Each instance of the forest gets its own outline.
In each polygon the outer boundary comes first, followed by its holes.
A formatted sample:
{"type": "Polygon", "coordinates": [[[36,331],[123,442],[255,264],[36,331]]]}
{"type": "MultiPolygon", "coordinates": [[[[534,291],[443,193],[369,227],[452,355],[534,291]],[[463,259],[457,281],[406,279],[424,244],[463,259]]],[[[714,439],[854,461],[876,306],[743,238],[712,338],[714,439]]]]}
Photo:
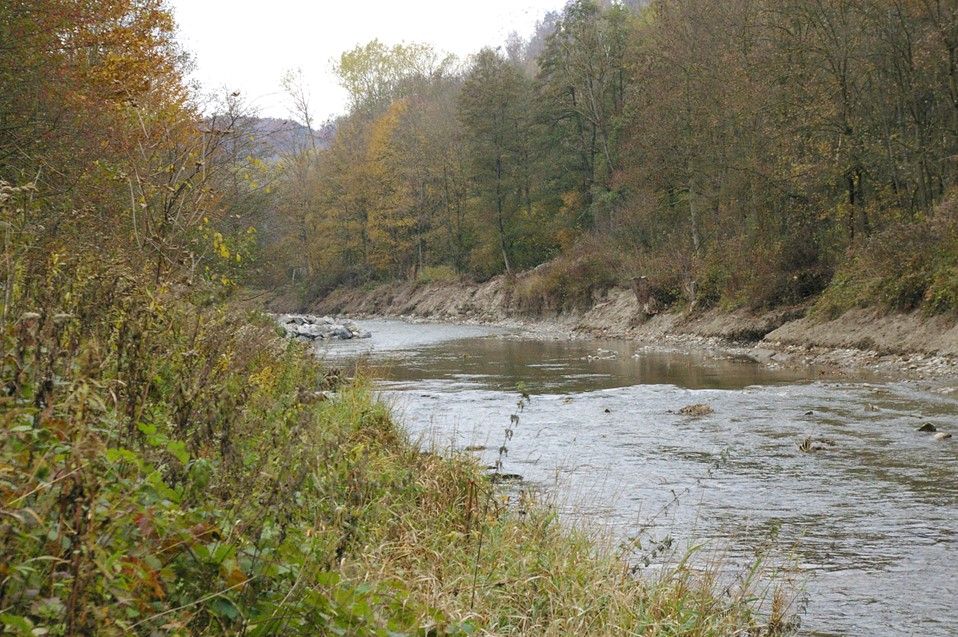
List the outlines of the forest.
{"type": "MultiPolygon", "coordinates": [[[[576,0],[542,20],[528,42],[513,36],[505,47],[485,49],[462,61],[422,44],[371,42],[342,54],[335,69],[350,98],[350,112],[329,124],[336,132],[323,146],[305,145],[284,157],[261,244],[268,256],[263,275],[272,285],[296,283],[305,298],[314,298],[338,286],[359,286],[371,281],[485,279],[550,263],[538,285],[561,304],[587,301],[592,291],[646,275],[661,301],[700,309],[716,305],[758,308],[817,301],[831,314],[859,305],[948,313],[958,307],[958,243],[953,199],[958,131],[958,10],[951,3],[928,0],[729,0],[664,0],[640,5],[576,0]]],[[[311,126],[308,96],[287,84],[298,120],[311,126]]]]}

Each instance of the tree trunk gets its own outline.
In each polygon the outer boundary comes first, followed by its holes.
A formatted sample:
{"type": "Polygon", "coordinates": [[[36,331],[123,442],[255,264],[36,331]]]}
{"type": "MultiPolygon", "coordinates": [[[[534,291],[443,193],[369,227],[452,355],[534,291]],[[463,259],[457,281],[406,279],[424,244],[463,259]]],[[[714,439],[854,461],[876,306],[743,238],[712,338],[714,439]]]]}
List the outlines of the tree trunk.
{"type": "Polygon", "coordinates": [[[502,190],[502,162],[500,157],[496,158],[496,194],[497,216],[497,224],[501,250],[505,269],[507,273],[511,273],[511,265],[508,255],[504,219],[504,210],[502,190]]]}
{"type": "Polygon", "coordinates": [[[701,241],[698,224],[698,213],[695,204],[695,190],[694,179],[690,174],[688,188],[688,203],[692,242],[695,255],[699,256],[701,245],[701,241]]]}

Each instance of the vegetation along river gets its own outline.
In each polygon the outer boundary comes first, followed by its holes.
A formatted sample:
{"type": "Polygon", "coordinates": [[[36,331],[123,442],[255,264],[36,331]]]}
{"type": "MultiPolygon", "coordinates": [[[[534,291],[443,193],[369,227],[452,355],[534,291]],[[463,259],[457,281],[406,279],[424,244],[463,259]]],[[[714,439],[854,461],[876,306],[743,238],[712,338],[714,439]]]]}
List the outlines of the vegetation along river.
{"type": "Polygon", "coordinates": [[[722,559],[729,573],[746,566],[763,547],[775,546],[780,563],[791,568],[800,591],[795,602],[805,635],[954,635],[958,617],[958,388],[953,384],[825,376],[815,369],[779,371],[752,362],[697,353],[643,348],[633,343],[543,339],[498,328],[364,321],[373,339],[320,345],[322,354],[340,362],[362,359],[373,368],[383,394],[412,435],[428,445],[478,452],[487,466],[494,463],[522,383],[532,397],[509,444],[502,471],[521,475],[524,483],[554,494],[564,520],[604,525],[620,542],[639,537],[636,559],[646,569],[683,554],[693,541],[706,544],[709,559],[722,559]],[[940,441],[916,429],[927,422],[957,437],[940,441]],[[682,415],[683,406],[707,404],[714,412],[700,416],[682,415]],[[817,451],[803,452],[799,447],[808,438],[817,451]],[[664,541],[673,548],[663,553],[652,549],[664,541]]]}

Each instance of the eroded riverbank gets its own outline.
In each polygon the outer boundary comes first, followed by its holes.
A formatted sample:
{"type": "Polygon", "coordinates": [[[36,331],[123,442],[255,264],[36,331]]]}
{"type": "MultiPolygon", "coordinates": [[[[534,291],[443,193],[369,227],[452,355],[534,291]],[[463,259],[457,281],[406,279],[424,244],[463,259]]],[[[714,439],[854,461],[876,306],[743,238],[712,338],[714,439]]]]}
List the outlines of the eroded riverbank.
{"type": "MultiPolygon", "coordinates": [[[[695,349],[747,357],[774,367],[816,367],[834,373],[853,373],[863,370],[891,377],[930,379],[958,377],[958,325],[953,319],[909,314],[884,315],[874,310],[853,310],[829,322],[807,316],[806,308],[790,308],[758,314],[742,311],[711,310],[692,315],[670,310],[647,318],[631,290],[614,288],[595,298],[589,309],[561,312],[543,310],[531,314],[522,310],[513,298],[514,283],[504,276],[482,283],[392,283],[369,289],[341,289],[305,308],[311,311],[362,317],[398,317],[467,324],[481,324],[523,328],[542,338],[611,338],[682,350],[695,349]]],[[[287,300],[277,299],[272,303],[277,310],[302,309],[287,300]]]]}

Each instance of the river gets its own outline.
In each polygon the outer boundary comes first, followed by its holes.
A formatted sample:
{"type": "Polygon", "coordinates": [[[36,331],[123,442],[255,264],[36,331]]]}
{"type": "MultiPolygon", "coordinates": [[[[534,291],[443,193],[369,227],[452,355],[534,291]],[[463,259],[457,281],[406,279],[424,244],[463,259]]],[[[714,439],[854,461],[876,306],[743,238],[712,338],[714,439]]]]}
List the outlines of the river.
{"type": "Polygon", "coordinates": [[[623,541],[638,537],[642,547],[633,553],[654,567],[682,553],[692,543],[703,543],[712,559],[718,554],[729,573],[742,568],[769,546],[800,588],[795,604],[805,635],[958,635],[958,387],[954,383],[893,381],[867,376],[831,377],[816,369],[776,370],[748,360],[613,341],[539,339],[528,334],[500,328],[406,323],[397,321],[361,321],[373,339],[320,345],[320,353],[339,366],[360,361],[372,370],[382,394],[415,440],[445,450],[476,449],[485,464],[494,464],[522,384],[531,396],[505,454],[503,472],[522,475],[523,483],[550,493],[568,524],[587,523],[623,541]],[[915,429],[927,421],[957,437],[941,442],[915,429]],[[698,418],[679,413],[689,404],[707,404],[714,412],[698,418]],[[806,453],[798,447],[809,436],[822,450],[806,453]],[[648,548],[670,539],[674,548],[664,555],[648,548]]]}

